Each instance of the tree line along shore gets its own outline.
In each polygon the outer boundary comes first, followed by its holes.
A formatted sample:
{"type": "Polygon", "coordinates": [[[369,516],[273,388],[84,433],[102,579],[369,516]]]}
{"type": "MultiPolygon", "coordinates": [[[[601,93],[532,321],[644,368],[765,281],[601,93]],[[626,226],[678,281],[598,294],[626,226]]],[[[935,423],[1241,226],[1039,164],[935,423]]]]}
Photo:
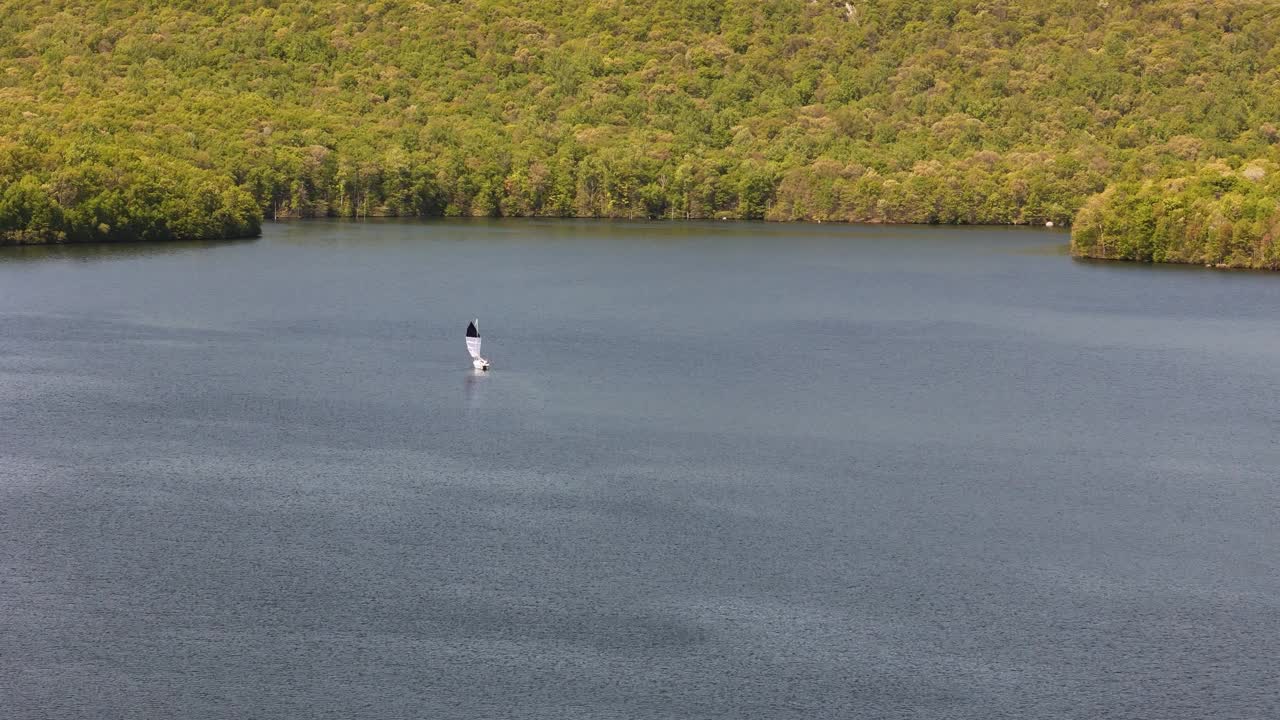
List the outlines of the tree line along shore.
{"type": "Polygon", "coordinates": [[[327,216],[526,216],[980,224],[1070,225],[1073,253],[1085,257],[1280,269],[1280,5],[1264,0],[663,0],[637,4],[595,0],[303,2],[0,1],[0,208],[0,243],[24,243],[255,237],[264,219],[327,216]]]}

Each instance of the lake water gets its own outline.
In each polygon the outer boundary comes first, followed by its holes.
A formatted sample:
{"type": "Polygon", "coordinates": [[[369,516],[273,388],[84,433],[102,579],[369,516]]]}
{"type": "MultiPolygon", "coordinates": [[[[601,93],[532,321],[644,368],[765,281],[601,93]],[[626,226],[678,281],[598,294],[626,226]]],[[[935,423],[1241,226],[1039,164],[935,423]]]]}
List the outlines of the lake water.
{"type": "Polygon", "coordinates": [[[694,223],[390,222],[268,224],[260,241],[223,244],[5,249],[0,255],[0,710],[2,718],[528,718],[565,720],[653,718],[1280,718],[1280,275],[1073,262],[1061,252],[1065,234],[1023,230],[694,223]],[[471,372],[462,330],[478,316],[492,372],[471,372]]]}

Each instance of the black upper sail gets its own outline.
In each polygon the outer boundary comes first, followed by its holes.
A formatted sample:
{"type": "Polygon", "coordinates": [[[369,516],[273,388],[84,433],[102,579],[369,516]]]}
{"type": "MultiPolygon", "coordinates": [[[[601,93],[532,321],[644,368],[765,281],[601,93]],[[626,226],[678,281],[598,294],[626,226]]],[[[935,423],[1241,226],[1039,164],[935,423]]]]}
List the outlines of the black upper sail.
{"type": "Polygon", "coordinates": [[[467,337],[479,337],[479,334],[474,322],[470,322],[468,326],[466,334],[467,337]]]}

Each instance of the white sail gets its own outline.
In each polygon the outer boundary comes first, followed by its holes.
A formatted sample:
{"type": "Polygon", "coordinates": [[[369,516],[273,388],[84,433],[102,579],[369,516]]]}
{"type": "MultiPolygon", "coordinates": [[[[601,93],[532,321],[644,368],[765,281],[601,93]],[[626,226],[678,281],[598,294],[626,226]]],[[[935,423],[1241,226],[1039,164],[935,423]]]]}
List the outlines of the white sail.
{"type": "Polygon", "coordinates": [[[467,348],[470,355],[473,359],[473,367],[478,370],[487,370],[489,366],[488,361],[483,358],[480,354],[481,348],[481,339],[478,329],[478,320],[473,320],[467,328],[466,337],[467,348]]]}

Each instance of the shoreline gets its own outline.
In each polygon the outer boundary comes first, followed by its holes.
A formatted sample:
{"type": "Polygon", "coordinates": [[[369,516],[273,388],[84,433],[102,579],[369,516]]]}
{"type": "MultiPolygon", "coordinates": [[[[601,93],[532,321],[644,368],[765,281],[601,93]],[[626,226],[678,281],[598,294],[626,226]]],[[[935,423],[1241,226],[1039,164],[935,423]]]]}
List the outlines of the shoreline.
{"type": "MultiPolygon", "coordinates": [[[[565,216],[538,215],[524,216],[472,216],[404,215],[377,212],[358,217],[346,216],[316,216],[286,215],[263,221],[263,225],[321,221],[338,222],[394,221],[417,222],[480,222],[500,220],[511,221],[586,221],[644,223],[690,223],[832,225],[877,227],[921,227],[967,229],[1031,230],[1058,235],[1071,232],[1070,226],[1045,227],[1035,224],[925,223],[798,219],[792,220],[752,219],[730,216],[677,218],[661,217],[565,216]]],[[[178,238],[154,240],[132,238],[75,240],[64,237],[52,238],[11,231],[0,233],[0,248],[29,248],[83,246],[115,246],[138,245],[161,246],[190,244],[215,245],[252,241],[263,238],[260,226],[256,233],[237,236],[206,238],[178,238]]],[[[1073,238],[1063,244],[1063,256],[1084,263],[1199,269],[1239,272],[1276,273],[1280,267],[1260,267],[1239,263],[1206,263],[1176,260],[1160,261],[1092,255],[1079,250],[1073,238]]]]}
{"type": "Polygon", "coordinates": [[[204,238],[179,238],[157,239],[125,238],[114,239],[110,238],[68,239],[64,233],[59,233],[60,237],[32,236],[25,232],[0,232],[0,247],[33,247],[83,245],[161,244],[182,243],[192,242],[196,243],[229,242],[252,240],[262,238],[261,228],[254,234],[250,234],[204,238]]]}
{"type": "MultiPolygon", "coordinates": [[[[1047,227],[1032,223],[932,223],[890,222],[879,220],[840,220],[748,218],[732,215],[676,218],[651,216],[643,217],[625,217],[601,215],[401,215],[386,213],[372,213],[361,216],[321,216],[283,215],[262,220],[263,225],[319,221],[357,222],[395,220],[424,222],[429,221],[577,221],[679,223],[699,223],[829,225],[888,227],[990,228],[1034,230],[1058,234],[1070,230],[1069,226],[1059,225],[1047,227]]],[[[31,236],[25,231],[0,232],[0,247],[31,247],[65,245],[107,245],[137,243],[160,244],[190,242],[244,241],[262,238],[261,228],[254,234],[200,238],[142,239],[70,239],[65,237],[31,236]]]]}

